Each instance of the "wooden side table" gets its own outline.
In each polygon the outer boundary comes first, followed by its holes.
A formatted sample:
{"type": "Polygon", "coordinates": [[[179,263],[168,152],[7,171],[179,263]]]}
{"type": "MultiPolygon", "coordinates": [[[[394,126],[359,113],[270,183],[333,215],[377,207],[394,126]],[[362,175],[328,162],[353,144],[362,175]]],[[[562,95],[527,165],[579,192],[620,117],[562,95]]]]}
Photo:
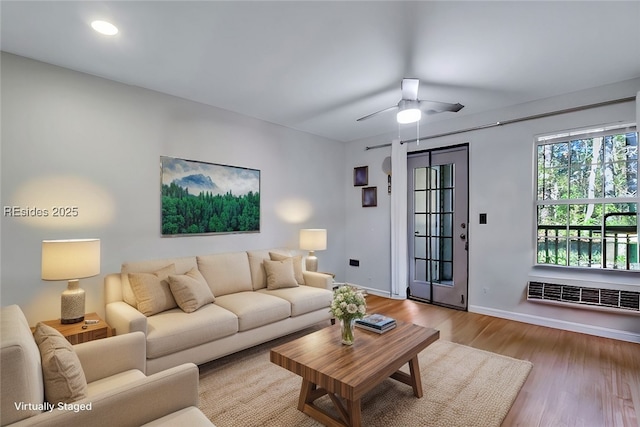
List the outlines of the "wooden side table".
{"type": "Polygon", "coordinates": [[[102,319],[95,313],[89,313],[85,315],[85,320],[99,320],[99,322],[94,324],[85,324],[84,321],[73,324],[62,324],[60,319],[45,321],[41,322],[57,330],[72,344],[77,344],[99,339],[114,336],[116,331],[112,328],[102,319]],[[83,329],[84,325],[87,327],[83,329]]]}

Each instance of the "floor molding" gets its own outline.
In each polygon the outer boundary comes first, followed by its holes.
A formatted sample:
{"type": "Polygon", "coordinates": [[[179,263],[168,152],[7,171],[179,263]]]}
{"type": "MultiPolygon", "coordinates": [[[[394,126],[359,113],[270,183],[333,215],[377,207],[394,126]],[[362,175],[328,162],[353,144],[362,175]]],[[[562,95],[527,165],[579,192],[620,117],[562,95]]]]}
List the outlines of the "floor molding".
{"type": "Polygon", "coordinates": [[[507,319],[535,325],[548,327],[602,337],[615,339],[635,343],[640,343],[640,334],[630,332],[571,322],[555,319],[526,314],[512,312],[479,306],[471,305],[468,308],[469,312],[507,319]]]}

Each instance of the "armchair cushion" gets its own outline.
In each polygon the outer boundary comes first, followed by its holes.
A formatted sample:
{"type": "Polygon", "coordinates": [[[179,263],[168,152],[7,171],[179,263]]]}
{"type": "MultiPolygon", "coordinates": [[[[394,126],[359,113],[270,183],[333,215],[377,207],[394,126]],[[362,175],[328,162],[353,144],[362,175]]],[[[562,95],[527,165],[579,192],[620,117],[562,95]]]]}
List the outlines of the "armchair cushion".
{"type": "Polygon", "coordinates": [[[34,337],[41,354],[44,383],[45,397],[48,402],[55,404],[60,402],[71,403],[87,397],[87,381],[79,359],[70,343],[55,329],[42,323],[38,323],[35,328],[34,337]]]}

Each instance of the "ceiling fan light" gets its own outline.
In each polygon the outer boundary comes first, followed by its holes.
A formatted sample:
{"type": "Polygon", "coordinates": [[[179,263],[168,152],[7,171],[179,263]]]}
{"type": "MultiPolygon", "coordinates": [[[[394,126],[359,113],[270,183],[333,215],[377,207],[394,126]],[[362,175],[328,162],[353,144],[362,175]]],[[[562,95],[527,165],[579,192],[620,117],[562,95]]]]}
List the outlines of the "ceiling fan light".
{"type": "Polygon", "coordinates": [[[100,20],[91,22],[91,27],[96,31],[104,35],[112,36],[118,34],[118,28],[112,24],[108,22],[104,21],[98,21],[100,20]]]}
{"type": "Polygon", "coordinates": [[[400,110],[397,114],[397,122],[401,124],[408,124],[418,122],[421,118],[421,110],[417,108],[406,108],[408,109],[400,110]]]}

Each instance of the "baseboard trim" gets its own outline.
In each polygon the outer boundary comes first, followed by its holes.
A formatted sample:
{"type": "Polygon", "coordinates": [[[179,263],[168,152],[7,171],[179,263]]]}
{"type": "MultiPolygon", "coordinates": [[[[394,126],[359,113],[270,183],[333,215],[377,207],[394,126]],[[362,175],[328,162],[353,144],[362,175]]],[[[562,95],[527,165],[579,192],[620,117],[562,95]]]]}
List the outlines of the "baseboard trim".
{"type": "Polygon", "coordinates": [[[609,338],[635,343],[640,343],[640,334],[624,331],[588,325],[526,314],[512,312],[480,306],[471,305],[467,308],[469,312],[491,316],[541,326],[602,337],[609,338]]]}

